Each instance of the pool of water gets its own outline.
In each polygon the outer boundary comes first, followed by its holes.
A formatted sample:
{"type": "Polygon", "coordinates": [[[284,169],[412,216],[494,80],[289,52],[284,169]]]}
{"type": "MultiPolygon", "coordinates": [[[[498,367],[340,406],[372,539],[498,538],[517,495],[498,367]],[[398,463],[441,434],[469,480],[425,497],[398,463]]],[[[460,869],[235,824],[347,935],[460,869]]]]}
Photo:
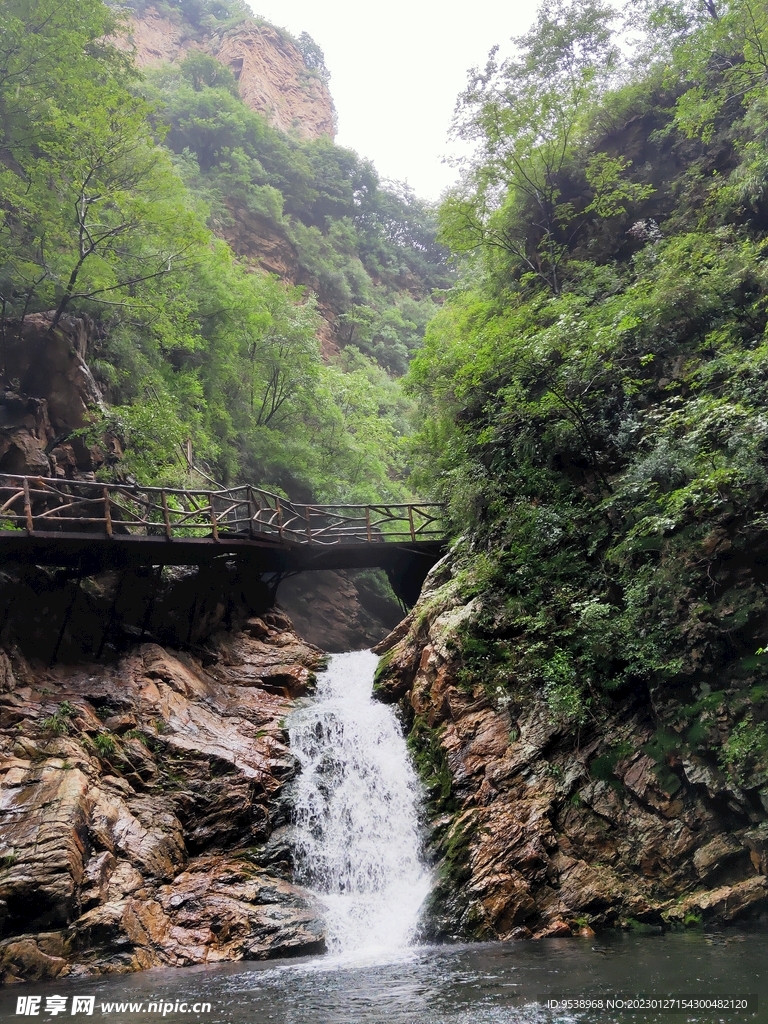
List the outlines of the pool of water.
{"type": "Polygon", "coordinates": [[[302,959],[142,972],[134,975],[17,986],[0,994],[0,1021],[18,1021],[16,998],[37,996],[41,999],[37,1021],[105,1019],[115,1024],[163,1019],[172,1022],[206,1021],[210,1024],[518,1024],[541,1024],[579,1022],[673,1022],[768,1021],[768,933],[728,932],[720,934],[685,933],[660,936],[611,935],[594,940],[571,939],[413,948],[396,952],[332,955],[302,959]],[[606,1007],[609,999],[627,999],[639,993],[657,998],[731,996],[759,998],[757,1011],[692,1010],[681,1012],[622,1012],[606,1007]],[[588,1010],[547,1007],[546,999],[568,997],[603,1001],[603,1006],[588,1010]],[[46,1000],[55,994],[66,1000],[64,1013],[54,1015],[45,1011],[46,1000]],[[72,1016],[74,996],[95,999],[92,1015],[83,1010],[72,1016]],[[200,1003],[211,1004],[203,1013],[200,1003]]]}

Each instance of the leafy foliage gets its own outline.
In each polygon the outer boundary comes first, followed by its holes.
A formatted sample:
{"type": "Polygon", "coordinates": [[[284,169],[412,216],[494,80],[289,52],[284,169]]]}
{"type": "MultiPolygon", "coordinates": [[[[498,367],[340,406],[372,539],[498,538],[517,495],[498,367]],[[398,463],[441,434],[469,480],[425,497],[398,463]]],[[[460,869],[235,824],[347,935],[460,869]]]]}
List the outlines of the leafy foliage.
{"type": "MultiPolygon", "coordinates": [[[[345,318],[361,306],[371,310],[374,328],[370,352],[392,370],[402,374],[434,305],[428,299],[432,290],[451,283],[446,250],[436,242],[437,225],[434,211],[406,186],[382,184],[372,164],[324,139],[309,141],[283,135],[238,99],[228,69],[212,70],[210,57],[202,74],[200,55],[190,55],[178,66],[167,66],[148,76],[146,90],[169,129],[165,141],[177,157],[177,165],[188,184],[211,207],[211,225],[225,230],[233,225],[232,205],[265,219],[295,252],[301,272],[315,282],[320,298],[345,318]],[[421,304],[414,337],[413,318],[396,316],[399,309],[421,304]],[[382,330],[374,329],[381,318],[382,330]],[[397,346],[397,355],[387,352],[397,346]]],[[[349,334],[346,321],[339,335],[343,344],[349,334]]],[[[364,339],[353,336],[349,341],[361,347],[364,339]]]]}
{"type": "Polygon", "coordinates": [[[760,54],[768,47],[766,11],[749,0],[718,3],[714,14],[685,4],[643,4],[648,33],[641,42],[644,63],[630,61],[619,76],[613,12],[587,0],[544,5],[533,32],[519,40],[516,57],[474,74],[458,108],[458,129],[479,142],[478,157],[440,212],[443,234],[462,267],[462,278],[430,325],[407,381],[421,408],[421,426],[412,448],[419,484],[447,502],[457,535],[458,576],[467,599],[479,594],[463,656],[468,674],[495,694],[502,676],[510,691],[528,688],[544,693],[553,719],[574,730],[615,698],[633,693],[673,718],[677,748],[721,743],[707,702],[712,674],[722,674],[717,712],[731,724],[719,761],[738,779],[762,755],[767,711],[762,693],[766,667],[752,653],[763,640],[764,584],[760,561],[766,548],[768,433],[764,395],[768,375],[765,187],[768,145],[762,126],[768,81],[760,54]],[[477,644],[506,651],[502,669],[475,664],[477,644]],[[663,53],[663,64],[647,63],[653,53],[663,53]]]}
{"type": "MultiPolygon", "coordinates": [[[[119,15],[98,0],[4,0],[0,82],[0,325],[5,338],[31,312],[53,310],[53,327],[64,314],[88,314],[96,323],[89,360],[112,407],[107,422],[93,423],[91,441],[110,427],[126,449],[119,471],[149,482],[184,482],[189,471],[182,451],[190,441],[196,460],[225,483],[243,478],[308,501],[396,499],[408,494],[402,445],[409,405],[386,371],[402,374],[429,317],[431,287],[446,280],[445,255],[435,244],[432,213],[408,192],[384,191],[372,166],[326,140],[306,144],[277,132],[241,102],[231,71],[195,49],[179,67],[159,70],[144,84],[129,59],[108,41],[119,28],[119,15]],[[232,223],[234,209],[255,211],[285,233],[322,296],[366,319],[364,328],[347,331],[343,354],[331,365],[322,361],[317,335],[320,322],[314,295],[249,271],[214,233],[232,223]]],[[[212,0],[181,0],[162,9],[193,29],[225,26],[248,13],[241,4],[212,0]]],[[[322,74],[322,54],[310,39],[302,40],[304,59],[322,74]]]]}
{"type": "Polygon", "coordinates": [[[54,736],[68,735],[72,726],[72,720],[78,716],[78,709],[66,700],[61,703],[53,714],[42,720],[41,727],[44,732],[54,736]]]}

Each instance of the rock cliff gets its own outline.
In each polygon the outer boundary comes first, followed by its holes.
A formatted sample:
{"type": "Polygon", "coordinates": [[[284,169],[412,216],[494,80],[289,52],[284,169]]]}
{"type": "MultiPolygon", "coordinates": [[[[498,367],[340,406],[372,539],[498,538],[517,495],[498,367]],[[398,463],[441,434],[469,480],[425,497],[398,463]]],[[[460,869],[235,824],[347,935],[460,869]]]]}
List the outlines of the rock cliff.
{"type": "Polygon", "coordinates": [[[277,595],[279,606],[287,612],[297,631],[302,637],[331,653],[368,649],[381,640],[401,619],[402,612],[394,597],[386,594],[381,585],[367,573],[327,570],[301,574],[286,579],[280,584],[277,595]]]}
{"type": "MultiPolygon", "coordinates": [[[[139,68],[180,60],[191,50],[200,50],[214,57],[234,73],[242,100],[253,109],[265,115],[273,126],[286,133],[293,133],[304,139],[335,138],[335,110],[327,84],[316,72],[306,67],[302,54],[288,35],[271,25],[248,21],[223,32],[204,33],[193,29],[181,19],[172,20],[149,6],[143,13],[128,20],[126,33],[115,40],[116,44],[132,53],[139,68]]],[[[220,231],[236,254],[259,270],[274,274],[290,284],[305,286],[318,295],[318,307],[321,317],[318,335],[326,359],[339,353],[334,331],[338,313],[323,295],[318,281],[301,267],[295,248],[288,235],[265,216],[231,205],[231,222],[220,231]]]]}
{"type": "Polygon", "coordinates": [[[241,631],[219,634],[204,660],[149,644],[138,645],[112,665],[86,664],[48,668],[29,661],[12,645],[0,651],[0,907],[2,914],[0,969],[6,981],[288,955],[318,952],[324,948],[323,926],[311,895],[287,880],[279,829],[285,822],[279,796],[296,769],[282,724],[294,698],[308,691],[322,652],[299,640],[282,614],[270,612],[249,619],[241,631]]]}
{"type": "MultiPolygon", "coordinates": [[[[513,681],[507,693],[489,692],[463,662],[457,633],[483,598],[463,599],[449,557],[433,569],[417,607],[377,650],[384,653],[376,684],[380,699],[400,703],[409,733],[409,743],[429,793],[432,847],[439,874],[424,932],[431,938],[498,939],[568,935],[608,926],[647,929],[718,924],[765,914],[768,909],[768,779],[755,775],[736,784],[706,755],[677,756],[676,731],[690,726],[680,702],[661,692],[633,692],[603,706],[578,727],[554,713],[541,694],[513,681]]],[[[721,728],[724,708],[705,698],[699,709],[701,728],[721,728]]]]}
{"type": "Polygon", "coordinates": [[[103,438],[103,446],[87,445],[80,436],[70,436],[91,421],[90,410],[104,410],[102,395],[85,360],[91,324],[86,318],[63,316],[55,329],[51,330],[52,316],[49,312],[25,316],[23,322],[6,321],[0,347],[0,473],[89,478],[98,467],[120,455],[119,445],[114,437],[103,438]]]}
{"type": "Polygon", "coordinates": [[[264,114],[274,126],[285,132],[294,132],[303,138],[314,139],[325,137],[333,138],[335,133],[335,114],[332,100],[326,84],[319,76],[306,67],[301,53],[289,36],[270,25],[250,20],[221,33],[205,34],[196,33],[182,20],[171,20],[149,7],[141,15],[128,19],[126,36],[116,39],[118,45],[132,52],[139,67],[182,59],[192,48],[206,52],[231,69],[237,81],[241,97],[252,109],[264,114]]]}

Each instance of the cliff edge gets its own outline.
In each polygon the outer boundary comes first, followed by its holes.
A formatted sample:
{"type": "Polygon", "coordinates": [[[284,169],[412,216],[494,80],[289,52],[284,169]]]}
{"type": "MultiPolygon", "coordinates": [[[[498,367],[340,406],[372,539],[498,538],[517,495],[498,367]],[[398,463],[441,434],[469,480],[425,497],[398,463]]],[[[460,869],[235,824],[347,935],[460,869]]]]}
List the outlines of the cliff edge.
{"type": "Polygon", "coordinates": [[[335,134],[335,113],[332,99],[326,83],[316,72],[306,66],[302,54],[289,35],[270,25],[249,20],[222,32],[196,33],[184,22],[161,15],[154,7],[147,7],[141,15],[128,18],[126,35],[115,40],[116,45],[132,53],[139,68],[180,60],[191,50],[198,49],[212,56],[232,71],[237,81],[241,98],[251,108],[265,115],[273,126],[286,133],[292,132],[305,139],[333,138],[335,134]]]}

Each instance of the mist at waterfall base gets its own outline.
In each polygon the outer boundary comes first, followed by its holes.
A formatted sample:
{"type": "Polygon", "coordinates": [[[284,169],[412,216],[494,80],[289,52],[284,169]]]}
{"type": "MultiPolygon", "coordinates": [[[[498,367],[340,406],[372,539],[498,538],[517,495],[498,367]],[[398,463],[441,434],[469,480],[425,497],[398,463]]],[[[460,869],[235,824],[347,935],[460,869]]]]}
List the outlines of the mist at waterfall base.
{"type": "Polygon", "coordinates": [[[294,816],[294,869],[296,881],[315,891],[324,909],[329,952],[357,955],[406,948],[415,933],[420,908],[430,889],[430,875],[419,859],[420,788],[409,758],[400,726],[392,709],[371,698],[373,677],[378,658],[368,651],[331,656],[327,670],[319,676],[315,696],[291,716],[288,722],[291,749],[301,765],[293,796],[294,816]]]}

